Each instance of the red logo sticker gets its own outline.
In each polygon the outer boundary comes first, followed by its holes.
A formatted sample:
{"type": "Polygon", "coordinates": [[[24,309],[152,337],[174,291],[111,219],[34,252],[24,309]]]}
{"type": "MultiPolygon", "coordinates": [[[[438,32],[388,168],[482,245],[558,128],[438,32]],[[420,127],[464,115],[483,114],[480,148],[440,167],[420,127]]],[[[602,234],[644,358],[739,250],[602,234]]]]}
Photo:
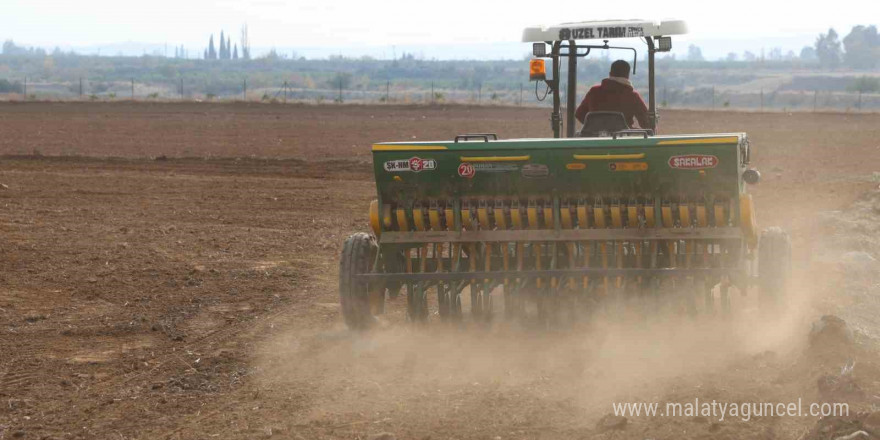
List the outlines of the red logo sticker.
{"type": "Polygon", "coordinates": [[[461,163],[458,168],[458,174],[462,177],[466,178],[470,178],[474,177],[475,173],[475,169],[473,165],[469,163],[461,163]]]}
{"type": "Polygon", "coordinates": [[[433,159],[422,159],[418,157],[414,157],[409,159],[394,160],[385,162],[384,167],[385,171],[390,172],[418,172],[426,170],[435,170],[437,166],[437,162],[433,159]]]}
{"type": "Polygon", "coordinates": [[[423,167],[423,160],[417,157],[414,157],[409,160],[409,164],[410,170],[416,172],[421,171],[423,167]]]}
{"type": "Polygon", "coordinates": [[[717,157],[713,155],[706,155],[694,154],[692,155],[682,155],[670,157],[668,163],[671,168],[680,169],[699,169],[712,168],[716,167],[719,161],[717,157]]]}

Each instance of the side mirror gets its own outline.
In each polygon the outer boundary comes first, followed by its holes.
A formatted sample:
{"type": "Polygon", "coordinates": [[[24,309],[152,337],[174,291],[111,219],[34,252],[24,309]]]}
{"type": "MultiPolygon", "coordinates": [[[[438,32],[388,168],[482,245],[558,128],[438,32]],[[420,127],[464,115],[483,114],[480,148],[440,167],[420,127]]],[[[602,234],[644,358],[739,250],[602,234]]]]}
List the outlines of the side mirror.
{"type": "Polygon", "coordinates": [[[530,81],[546,81],[546,70],[545,61],[541,59],[531,59],[530,62],[530,81]]]}

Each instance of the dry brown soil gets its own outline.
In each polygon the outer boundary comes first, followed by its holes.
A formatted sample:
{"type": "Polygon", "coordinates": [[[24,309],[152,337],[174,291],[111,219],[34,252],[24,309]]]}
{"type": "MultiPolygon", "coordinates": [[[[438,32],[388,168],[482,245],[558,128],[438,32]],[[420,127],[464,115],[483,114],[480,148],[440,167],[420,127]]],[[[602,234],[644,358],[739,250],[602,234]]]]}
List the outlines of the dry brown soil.
{"type": "MultiPolygon", "coordinates": [[[[842,272],[812,257],[824,245],[817,213],[845,208],[872,186],[871,173],[880,170],[880,115],[752,113],[665,111],[662,131],[684,133],[747,131],[752,139],[755,164],[765,178],[754,189],[761,226],[782,225],[793,234],[799,298],[779,320],[749,315],[727,321],[666,319],[653,324],[608,322],[575,331],[540,334],[502,324],[488,328],[449,329],[437,323],[415,329],[394,314],[386,327],[362,336],[345,331],[337,311],[336,264],[344,237],[367,228],[366,207],[374,195],[369,150],[374,141],[448,139],[463,132],[497,132],[503,137],[546,137],[549,111],[537,108],[262,105],[257,104],[5,103],[0,105],[0,316],[0,438],[304,438],[365,438],[385,431],[401,438],[770,438],[797,438],[815,423],[816,418],[757,418],[750,421],[718,421],[710,417],[630,417],[626,429],[604,431],[596,425],[616,401],[764,401],[817,400],[816,380],[846,363],[846,358],[816,358],[804,352],[808,323],[826,310],[848,306],[836,287],[842,272]]],[[[869,396],[880,394],[876,349],[868,344],[858,350],[861,386],[869,396]]],[[[867,409],[870,399],[852,404],[867,409]]]]}

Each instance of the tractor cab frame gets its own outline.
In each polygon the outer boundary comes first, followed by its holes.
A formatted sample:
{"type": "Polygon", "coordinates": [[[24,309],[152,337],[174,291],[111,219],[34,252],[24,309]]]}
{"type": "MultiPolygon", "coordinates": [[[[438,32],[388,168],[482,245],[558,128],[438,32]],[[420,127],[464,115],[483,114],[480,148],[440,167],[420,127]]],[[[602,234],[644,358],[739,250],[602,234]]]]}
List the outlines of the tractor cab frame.
{"type": "Polygon", "coordinates": [[[563,124],[561,113],[561,95],[560,91],[562,59],[567,58],[567,79],[565,127],[565,137],[576,137],[575,110],[577,106],[577,68],[578,58],[585,58],[594,49],[606,50],[621,49],[633,51],[633,74],[636,74],[637,58],[637,51],[634,47],[611,46],[607,43],[613,39],[641,39],[646,43],[648,51],[648,91],[649,127],[641,127],[656,133],[658,117],[656,106],[655,79],[655,55],[659,52],[667,52],[671,50],[671,35],[687,34],[687,26],[684,21],[672,20],[656,22],[644,20],[615,20],[613,21],[589,21],[548,26],[529,27],[524,30],[522,41],[533,43],[533,58],[530,68],[530,80],[545,82],[552,97],[551,127],[555,138],[562,138],[563,124]],[[545,58],[550,58],[552,77],[546,77],[545,58]],[[578,40],[603,40],[603,44],[578,44],[578,40]],[[550,47],[549,54],[546,46],[550,47]]]}

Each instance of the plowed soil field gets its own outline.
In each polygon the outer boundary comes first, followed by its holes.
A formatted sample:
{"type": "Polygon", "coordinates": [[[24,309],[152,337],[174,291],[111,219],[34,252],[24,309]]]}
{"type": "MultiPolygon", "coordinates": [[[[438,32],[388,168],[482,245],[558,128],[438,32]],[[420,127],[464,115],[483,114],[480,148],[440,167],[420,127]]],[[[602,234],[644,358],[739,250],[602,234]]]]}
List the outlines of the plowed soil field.
{"type": "Polygon", "coordinates": [[[337,265],[342,242],[351,233],[368,230],[367,207],[375,193],[369,146],[377,141],[449,139],[464,132],[496,132],[502,137],[544,137],[549,133],[548,109],[497,107],[335,106],[124,102],[115,103],[0,103],[0,372],[0,439],[399,438],[403,439],[614,438],[836,438],[813,433],[818,417],[719,418],[711,415],[610,417],[613,402],[805,402],[828,401],[822,377],[851,381],[840,369],[855,360],[849,392],[834,393],[832,400],[850,403],[850,413],[874,410],[880,391],[878,269],[872,236],[880,208],[856,211],[877,190],[880,167],[880,115],[664,111],[661,130],[668,133],[748,132],[763,181],[754,187],[760,226],[784,226],[793,237],[797,297],[778,318],[743,313],[732,319],[665,320],[645,326],[611,321],[575,331],[537,333],[499,323],[488,328],[450,328],[437,322],[415,328],[393,313],[386,326],[364,334],[350,333],[342,324],[337,303],[337,265]],[[855,332],[853,345],[817,348],[809,344],[810,323],[829,312],[844,318],[855,332]],[[847,264],[852,259],[868,268],[860,272],[847,264]]]}

